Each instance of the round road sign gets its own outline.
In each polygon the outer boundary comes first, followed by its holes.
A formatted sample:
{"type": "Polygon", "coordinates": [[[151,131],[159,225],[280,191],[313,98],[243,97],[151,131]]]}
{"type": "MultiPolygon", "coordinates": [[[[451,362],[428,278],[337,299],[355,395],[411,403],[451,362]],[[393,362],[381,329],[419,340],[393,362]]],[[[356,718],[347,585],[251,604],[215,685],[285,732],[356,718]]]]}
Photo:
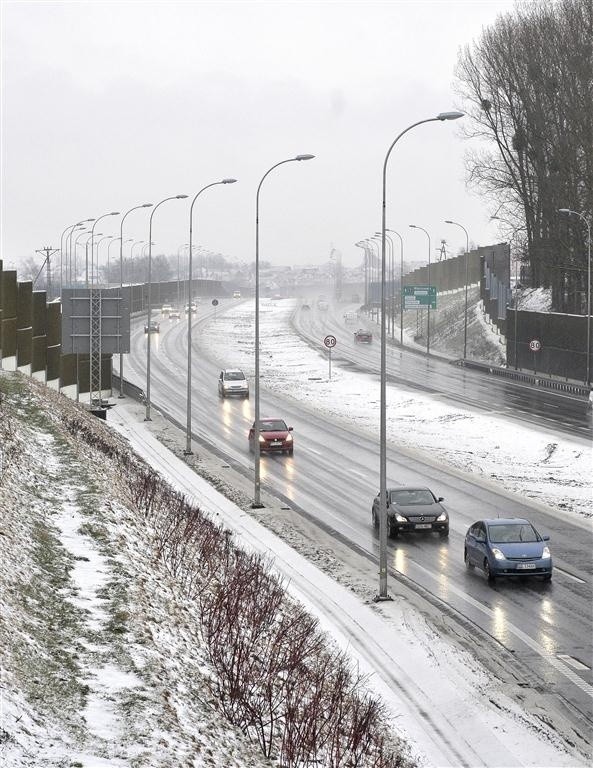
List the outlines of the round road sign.
{"type": "Polygon", "coordinates": [[[540,350],[541,348],[541,343],[538,339],[534,339],[530,341],[529,346],[531,351],[535,352],[540,350]]]}
{"type": "Polygon", "coordinates": [[[217,299],[213,299],[212,302],[212,304],[213,306],[217,306],[219,302],[218,301],[217,299]]]}
{"type": "Polygon", "coordinates": [[[332,348],[336,346],[337,342],[336,337],[332,335],[327,335],[324,339],[324,345],[328,348],[332,348]]]}

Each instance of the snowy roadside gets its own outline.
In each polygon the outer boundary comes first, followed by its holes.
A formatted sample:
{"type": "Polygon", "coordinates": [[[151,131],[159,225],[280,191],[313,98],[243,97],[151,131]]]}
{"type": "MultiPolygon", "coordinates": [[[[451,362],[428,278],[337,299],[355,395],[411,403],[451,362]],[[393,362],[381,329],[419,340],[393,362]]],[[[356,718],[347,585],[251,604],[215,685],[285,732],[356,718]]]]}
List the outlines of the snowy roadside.
{"type": "Polygon", "coordinates": [[[289,591],[307,606],[326,631],[355,658],[363,671],[369,675],[369,683],[390,707],[399,734],[411,744],[414,756],[420,765],[441,767],[458,765],[559,767],[583,765],[580,756],[566,752],[557,734],[503,693],[500,684],[476,664],[470,655],[455,648],[432,630],[418,612],[401,600],[376,605],[363,603],[347,588],[340,585],[199,477],[179,458],[167,453],[138,413],[127,407],[119,410],[112,423],[130,442],[133,448],[168,480],[236,533],[242,545],[273,557],[274,567],[290,581],[289,591]]]}
{"type": "MultiPolygon", "coordinates": [[[[387,413],[388,443],[425,452],[427,444],[442,463],[480,476],[512,492],[555,509],[562,514],[571,514],[576,521],[593,520],[591,464],[593,451],[589,441],[569,438],[547,431],[526,427],[504,417],[492,417],[476,410],[457,408],[416,392],[389,385],[387,389],[387,413]]],[[[266,388],[303,403],[307,408],[317,410],[377,434],[379,421],[379,388],[375,377],[332,365],[332,377],[329,381],[327,360],[298,337],[291,328],[290,321],[296,303],[291,299],[275,301],[263,299],[260,306],[261,372],[266,388]]],[[[253,377],[253,302],[242,302],[210,321],[199,342],[209,356],[223,367],[238,367],[253,377]]]]}

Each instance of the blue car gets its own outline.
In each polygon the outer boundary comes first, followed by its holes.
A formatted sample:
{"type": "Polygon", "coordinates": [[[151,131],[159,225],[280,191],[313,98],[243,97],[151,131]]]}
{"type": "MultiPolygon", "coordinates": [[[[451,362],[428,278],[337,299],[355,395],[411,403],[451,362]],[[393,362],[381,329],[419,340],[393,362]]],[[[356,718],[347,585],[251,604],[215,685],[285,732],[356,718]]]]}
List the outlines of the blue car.
{"type": "Polygon", "coordinates": [[[542,536],[527,519],[516,518],[498,518],[478,521],[470,527],[465,537],[464,558],[467,569],[480,568],[491,583],[498,576],[520,577],[538,575],[547,581],[551,580],[553,567],[551,554],[548,546],[549,536],[542,536]]]}

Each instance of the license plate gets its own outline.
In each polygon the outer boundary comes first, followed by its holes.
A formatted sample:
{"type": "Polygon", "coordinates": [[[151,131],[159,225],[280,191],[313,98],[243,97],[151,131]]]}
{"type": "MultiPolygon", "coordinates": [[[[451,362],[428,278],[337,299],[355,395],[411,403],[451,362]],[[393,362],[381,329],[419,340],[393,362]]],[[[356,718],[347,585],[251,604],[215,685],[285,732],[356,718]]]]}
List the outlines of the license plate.
{"type": "Polygon", "coordinates": [[[417,529],[431,529],[432,527],[432,525],[428,523],[423,523],[419,524],[416,524],[415,527],[417,529]]]}
{"type": "Polygon", "coordinates": [[[536,567],[535,563],[518,563],[517,568],[519,570],[526,570],[535,569],[536,567]]]}
{"type": "Polygon", "coordinates": [[[272,440],[271,443],[273,445],[279,445],[281,444],[281,440],[272,440]]]}

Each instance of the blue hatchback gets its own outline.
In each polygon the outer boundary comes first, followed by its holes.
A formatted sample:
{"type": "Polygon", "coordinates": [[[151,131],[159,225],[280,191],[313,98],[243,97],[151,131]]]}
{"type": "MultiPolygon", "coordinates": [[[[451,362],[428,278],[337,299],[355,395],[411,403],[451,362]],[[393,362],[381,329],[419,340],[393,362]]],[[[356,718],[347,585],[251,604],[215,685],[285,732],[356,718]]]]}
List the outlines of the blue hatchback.
{"type": "Polygon", "coordinates": [[[498,518],[478,521],[470,527],[465,537],[464,560],[467,568],[471,569],[476,566],[483,570],[490,583],[498,576],[518,577],[536,575],[541,575],[544,580],[550,580],[552,576],[552,557],[548,546],[549,536],[542,536],[528,520],[517,518],[498,518]]]}

